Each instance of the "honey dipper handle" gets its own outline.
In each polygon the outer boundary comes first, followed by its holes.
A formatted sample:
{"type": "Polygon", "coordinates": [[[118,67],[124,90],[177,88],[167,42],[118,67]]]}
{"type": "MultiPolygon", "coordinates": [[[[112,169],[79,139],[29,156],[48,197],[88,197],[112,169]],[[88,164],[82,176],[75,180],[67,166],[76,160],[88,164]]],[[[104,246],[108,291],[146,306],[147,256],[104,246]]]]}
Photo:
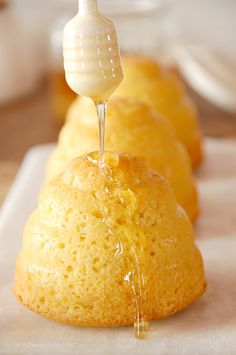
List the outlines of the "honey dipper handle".
{"type": "Polygon", "coordinates": [[[80,13],[90,12],[94,12],[97,11],[97,0],[78,0],[79,12],[80,13]]]}

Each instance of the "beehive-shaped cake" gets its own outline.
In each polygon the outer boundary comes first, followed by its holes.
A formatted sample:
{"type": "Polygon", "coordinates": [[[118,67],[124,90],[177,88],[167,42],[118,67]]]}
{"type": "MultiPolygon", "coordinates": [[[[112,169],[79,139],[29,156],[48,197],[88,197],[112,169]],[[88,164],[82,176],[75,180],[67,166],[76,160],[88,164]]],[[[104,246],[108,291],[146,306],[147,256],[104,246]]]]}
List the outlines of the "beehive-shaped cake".
{"type": "MultiPolygon", "coordinates": [[[[174,189],[178,202],[185,210],[193,221],[198,214],[199,210],[198,201],[195,184],[192,175],[191,166],[187,152],[181,143],[177,141],[175,135],[167,121],[161,117],[147,105],[130,98],[114,98],[109,101],[106,122],[106,135],[105,144],[106,150],[112,151],[129,152],[145,159],[149,167],[155,170],[168,179],[174,189]]],[[[68,114],[68,118],[66,123],[60,134],[58,144],[50,159],[48,166],[48,179],[55,175],[63,170],[69,161],[75,157],[98,149],[98,136],[97,119],[95,106],[91,100],[86,98],[78,98],[72,106],[68,114]]]]}
{"type": "Polygon", "coordinates": [[[141,100],[149,104],[154,109],[165,117],[170,121],[174,128],[178,138],[185,146],[189,153],[193,167],[197,167],[202,159],[202,138],[198,120],[198,115],[195,107],[193,103],[187,95],[182,84],[172,72],[155,61],[149,58],[140,56],[124,56],[122,60],[122,65],[124,74],[124,78],[121,84],[114,94],[114,96],[126,96],[141,100]]]}
{"type": "Polygon", "coordinates": [[[28,308],[42,315],[55,320],[75,325],[106,326],[119,326],[133,323],[138,314],[145,320],[157,319],[168,316],[183,309],[192,303],[205,291],[205,280],[202,260],[194,241],[191,223],[182,208],[177,205],[172,188],[168,182],[157,173],[147,168],[144,161],[129,154],[105,153],[106,168],[100,170],[97,163],[97,152],[87,156],[77,158],[70,163],[64,172],[51,180],[42,190],[37,210],[32,214],[27,223],[24,232],[23,246],[17,261],[14,290],[19,301],[28,308]]]}

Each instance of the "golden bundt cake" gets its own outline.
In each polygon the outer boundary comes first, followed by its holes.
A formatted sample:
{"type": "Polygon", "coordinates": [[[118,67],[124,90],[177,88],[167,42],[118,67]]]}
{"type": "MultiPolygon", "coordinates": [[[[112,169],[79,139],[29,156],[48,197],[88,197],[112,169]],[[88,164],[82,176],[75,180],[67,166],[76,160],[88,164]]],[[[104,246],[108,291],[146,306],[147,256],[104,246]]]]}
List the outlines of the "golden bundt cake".
{"type": "Polygon", "coordinates": [[[111,153],[106,154],[106,167],[100,170],[97,163],[97,152],[86,156],[77,158],[71,162],[63,173],[53,178],[42,190],[37,210],[32,214],[27,223],[24,232],[23,246],[17,261],[14,291],[19,301],[28,308],[46,317],[74,325],[105,326],[118,326],[132,324],[135,319],[136,306],[140,307],[139,314],[145,320],[157,319],[168,316],[183,309],[192,303],[205,291],[205,280],[202,260],[194,241],[191,223],[182,208],[177,205],[172,188],[168,182],[157,173],[147,168],[143,160],[132,155],[111,153]]]}
{"type": "MultiPolygon", "coordinates": [[[[186,211],[193,221],[197,216],[199,211],[198,200],[195,184],[192,175],[191,166],[188,155],[181,143],[178,142],[168,122],[151,109],[145,104],[130,98],[114,98],[109,101],[106,123],[106,139],[105,146],[106,150],[112,151],[129,152],[145,159],[149,167],[157,171],[169,180],[175,190],[177,201],[186,211]]],[[[85,98],[80,98],[75,101],[68,114],[68,119],[66,124],[62,130],[59,137],[59,143],[51,157],[48,165],[47,176],[50,178],[63,170],[69,161],[75,157],[98,149],[98,134],[96,110],[92,100],[85,98]]]]}
{"type": "Polygon", "coordinates": [[[115,91],[114,96],[129,96],[143,101],[147,103],[154,109],[165,116],[172,124],[176,132],[178,139],[184,144],[188,151],[194,168],[202,161],[202,137],[198,121],[198,115],[195,107],[193,103],[188,97],[181,82],[177,78],[171,71],[165,68],[152,59],[140,56],[123,56],[122,65],[124,73],[124,78],[119,88],[115,91]]]}

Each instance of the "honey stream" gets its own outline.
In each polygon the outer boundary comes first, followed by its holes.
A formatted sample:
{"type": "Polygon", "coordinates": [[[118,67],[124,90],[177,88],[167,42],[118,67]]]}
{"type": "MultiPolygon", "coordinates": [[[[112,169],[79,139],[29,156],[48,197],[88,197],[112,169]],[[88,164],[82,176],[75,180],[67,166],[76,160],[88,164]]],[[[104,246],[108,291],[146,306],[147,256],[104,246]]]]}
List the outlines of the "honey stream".
{"type": "Polygon", "coordinates": [[[104,154],[105,138],[105,117],[106,113],[107,103],[106,101],[97,101],[99,102],[94,101],[96,107],[98,119],[98,123],[99,143],[99,168],[102,168],[105,164],[104,154]]]}
{"type": "MultiPolygon", "coordinates": [[[[106,224],[107,234],[116,239],[116,251],[114,257],[118,259],[123,256],[123,262],[127,262],[128,270],[124,276],[124,281],[127,282],[131,290],[134,309],[134,320],[133,333],[136,338],[141,339],[145,339],[149,333],[149,323],[145,318],[145,305],[147,301],[145,278],[143,271],[145,260],[144,243],[140,240],[139,233],[136,233],[136,236],[130,236],[125,230],[118,233],[118,229],[110,220],[108,213],[102,221],[106,224]]],[[[104,155],[104,141],[102,143],[100,139],[104,139],[105,129],[105,112],[106,106],[104,105],[99,107],[98,112],[102,115],[98,118],[99,124],[99,141],[100,153],[92,153],[87,156],[89,160],[99,166],[106,179],[106,183],[105,194],[111,194],[114,192],[114,188],[119,190],[120,184],[119,176],[116,173],[116,168],[119,164],[119,154],[107,152],[104,155]],[[101,113],[100,110],[104,110],[101,113]]],[[[120,198],[121,204],[123,204],[122,198],[120,198]]]]}

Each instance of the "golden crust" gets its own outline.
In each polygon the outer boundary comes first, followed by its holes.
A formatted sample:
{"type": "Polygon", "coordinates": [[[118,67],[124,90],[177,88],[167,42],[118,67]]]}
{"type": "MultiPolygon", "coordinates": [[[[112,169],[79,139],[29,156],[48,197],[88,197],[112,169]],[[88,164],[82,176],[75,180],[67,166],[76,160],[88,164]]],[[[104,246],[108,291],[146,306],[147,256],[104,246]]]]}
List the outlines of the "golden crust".
{"type": "MultiPolygon", "coordinates": [[[[106,140],[105,144],[106,150],[110,151],[129,152],[145,159],[149,167],[155,170],[168,179],[174,189],[178,203],[185,209],[192,221],[197,217],[199,212],[198,197],[194,180],[192,175],[191,164],[187,153],[183,145],[177,140],[173,131],[168,122],[151,109],[145,104],[137,101],[131,98],[113,98],[109,101],[106,123],[106,140]]],[[[91,100],[84,98],[78,98],[71,107],[69,112],[67,121],[60,134],[58,144],[49,161],[47,172],[47,178],[49,179],[63,170],[69,161],[79,155],[81,155],[97,149],[98,144],[97,129],[97,120],[95,107],[91,100]]]]}
{"type": "MultiPolygon", "coordinates": [[[[90,327],[98,327],[102,328],[109,327],[115,327],[132,325],[134,320],[133,319],[124,318],[119,322],[115,319],[110,318],[108,323],[104,323],[103,319],[94,321],[94,319],[88,319],[85,323],[83,319],[73,318],[67,319],[69,318],[63,318],[61,314],[55,314],[52,312],[43,312],[38,308],[34,308],[34,304],[28,304],[23,302],[22,298],[15,294],[16,297],[21,304],[33,312],[49,319],[55,321],[59,323],[71,325],[77,327],[77,326],[90,327]]],[[[202,296],[206,289],[206,283],[202,285],[202,290],[200,290],[198,294],[193,295],[192,299],[188,298],[183,303],[175,305],[174,307],[167,312],[163,312],[154,313],[145,318],[147,321],[151,321],[163,319],[182,311],[186,308],[190,306],[202,296]]]]}
{"type": "Polygon", "coordinates": [[[202,136],[198,120],[198,113],[193,103],[187,95],[183,86],[179,79],[175,76],[173,72],[162,66],[157,62],[149,58],[140,56],[129,55],[122,57],[122,63],[124,74],[124,78],[121,84],[112,96],[119,97],[128,96],[145,102],[158,112],[162,114],[170,121],[174,128],[178,138],[185,146],[190,156],[193,168],[196,168],[201,162],[203,157],[202,150],[202,136]]]}
{"type": "Polygon", "coordinates": [[[134,319],[134,305],[131,287],[126,281],[126,277],[132,269],[129,262],[130,250],[134,249],[144,278],[146,299],[144,311],[146,319],[159,319],[178,312],[192,303],[204,292],[205,286],[204,270],[201,256],[194,242],[192,226],[184,211],[176,203],[174,194],[168,182],[157,173],[147,169],[143,161],[129,154],[115,154],[105,155],[111,167],[101,172],[91,158],[81,157],[72,161],[64,172],[45,185],[41,193],[37,210],[30,217],[25,227],[22,251],[17,260],[14,291],[19,301],[28,308],[48,318],[73,325],[102,326],[118,326],[131,324],[134,319]],[[121,243],[123,251],[117,256],[117,246],[121,243]]]}

